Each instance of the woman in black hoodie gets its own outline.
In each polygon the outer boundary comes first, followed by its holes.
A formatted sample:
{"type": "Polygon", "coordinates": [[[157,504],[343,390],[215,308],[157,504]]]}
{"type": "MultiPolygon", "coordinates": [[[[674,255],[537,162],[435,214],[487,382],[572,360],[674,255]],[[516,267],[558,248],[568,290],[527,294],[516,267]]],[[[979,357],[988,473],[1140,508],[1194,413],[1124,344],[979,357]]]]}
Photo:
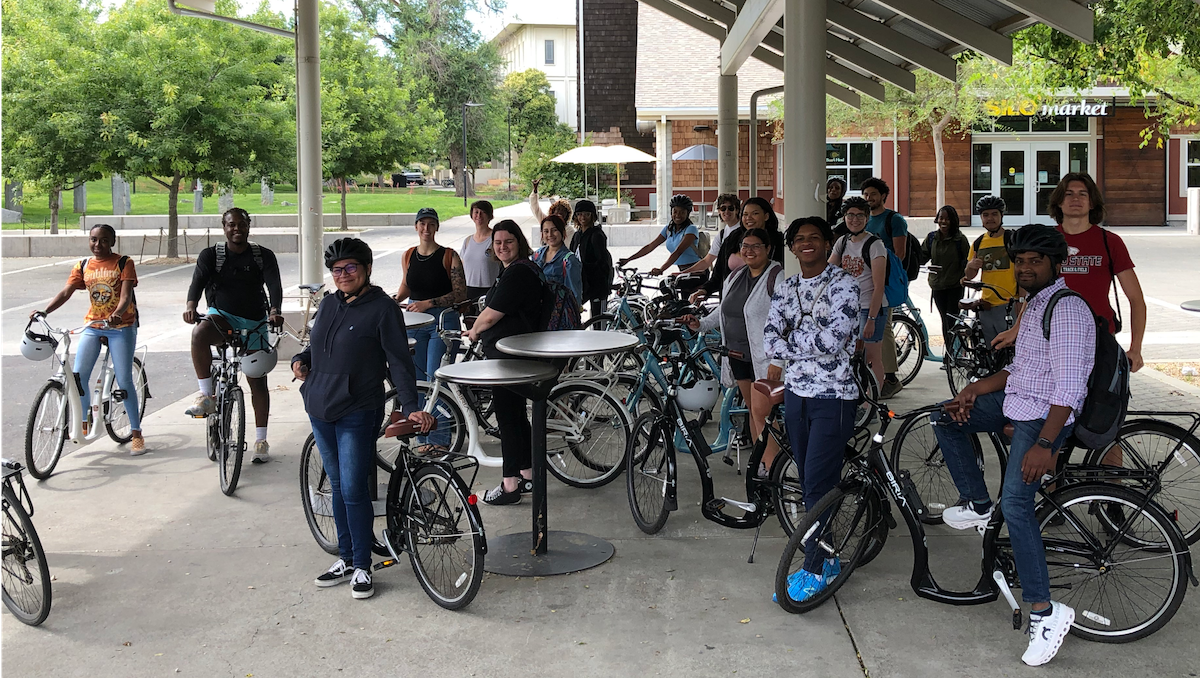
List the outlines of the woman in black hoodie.
{"type": "Polygon", "coordinates": [[[603,312],[605,300],[609,297],[614,276],[612,258],[607,246],[607,238],[600,225],[595,204],[588,200],[580,200],[576,204],[573,218],[576,228],[569,245],[569,250],[579,258],[583,266],[582,277],[582,285],[583,301],[590,302],[590,313],[593,317],[603,312]]]}
{"type": "Polygon", "coordinates": [[[304,382],[301,392],[324,468],[331,485],[333,515],[337,531],[340,559],[314,581],[320,588],[351,581],[353,598],[368,598],[374,593],[370,573],[374,514],[368,486],[369,472],[375,461],[375,443],[384,415],[384,376],[389,374],[403,412],[426,433],[434,425],[434,417],[418,408],[414,365],[409,350],[402,309],[381,288],[370,283],[373,254],[367,243],[350,237],[336,240],[325,252],[325,265],[329,268],[338,291],[324,298],[317,312],[308,347],[292,358],[293,375],[304,382]]]}

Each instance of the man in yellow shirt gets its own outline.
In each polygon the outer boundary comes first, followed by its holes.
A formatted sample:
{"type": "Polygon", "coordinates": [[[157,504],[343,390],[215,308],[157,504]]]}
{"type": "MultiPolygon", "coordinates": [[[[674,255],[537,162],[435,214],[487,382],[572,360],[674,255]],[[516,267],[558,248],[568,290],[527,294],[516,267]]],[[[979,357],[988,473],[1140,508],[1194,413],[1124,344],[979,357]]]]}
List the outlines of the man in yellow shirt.
{"type": "Polygon", "coordinates": [[[985,289],[982,298],[989,307],[979,312],[985,338],[989,343],[1001,332],[1009,328],[1004,314],[1008,298],[1018,294],[1014,269],[1007,250],[1007,243],[1012,235],[1002,227],[1005,203],[1000,197],[988,195],[979,199],[975,207],[987,232],[973,242],[963,281],[973,280],[977,274],[981,274],[981,281],[1005,291],[1004,297],[989,289],[985,289]]]}

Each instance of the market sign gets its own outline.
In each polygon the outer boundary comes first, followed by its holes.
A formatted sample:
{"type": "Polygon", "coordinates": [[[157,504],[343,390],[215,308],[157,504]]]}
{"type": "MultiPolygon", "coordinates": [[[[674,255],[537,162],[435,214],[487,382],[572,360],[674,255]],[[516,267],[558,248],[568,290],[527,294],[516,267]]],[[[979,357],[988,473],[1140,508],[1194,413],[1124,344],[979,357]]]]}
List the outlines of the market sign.
{"type": "Polygon", "coordinates": [[[1111,106],[1109,101],[1098,101],[1090,102],[1086,99],[1082,99],[1076,102],[1063,102],[1052,104],[1040,104],[1033,100],[1002,100],[985,100],[985,108],[988,115],[993,117],[1012,116],[1040,117],[1069,116],[1101,117],[1108,116],[1111,106]]]}

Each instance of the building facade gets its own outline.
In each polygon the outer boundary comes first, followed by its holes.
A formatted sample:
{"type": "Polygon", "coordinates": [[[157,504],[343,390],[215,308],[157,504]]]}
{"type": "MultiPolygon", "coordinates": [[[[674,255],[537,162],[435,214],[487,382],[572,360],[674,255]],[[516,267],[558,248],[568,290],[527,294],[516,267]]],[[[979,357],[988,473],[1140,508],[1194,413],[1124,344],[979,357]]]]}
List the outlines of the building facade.
{"type": "Polygon", "coordinates": [[[545,73],[556,100],[556,112],[559,121],[578,130],[578,78],[576,34],[575,22],[547,20],[543,22],[512,21],[491,40],[504,60],[504,74],[532,69],[536,69],[545,73]]]}

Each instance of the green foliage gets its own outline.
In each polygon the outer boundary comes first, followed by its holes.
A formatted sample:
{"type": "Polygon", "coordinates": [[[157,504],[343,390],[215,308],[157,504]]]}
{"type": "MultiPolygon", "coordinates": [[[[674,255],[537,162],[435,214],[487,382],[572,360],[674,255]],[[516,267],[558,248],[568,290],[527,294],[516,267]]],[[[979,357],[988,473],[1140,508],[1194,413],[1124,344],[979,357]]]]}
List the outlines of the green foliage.
{"type": "Polygon", "coordinates": [[[520,72],[514,72],[506,76],[500,90],[502,100],[511,113],[513,140],[514,148],[523,148],[531,135],[545,135],[553,132],[558,123],[556,111],[556,99],[550,88],[550,84],[543,71],[533,68],[520,72]]]}
{"type": "MultiPolygon", "coordinates": [[[[568,125],[558,124],[549,131],[531,135],[525,144],[514,169],[515,173],[529,185],[535,180],[541,180],[539,188],[540,194],[545,196],[554,195],[577,197],[587,195],[584,182],[585,166],[552,162],[552,159],[576,146],[577,135],[568,125]]],[[[595,169],[595,165],[587,167],[589,174],[595,169]]]]}

